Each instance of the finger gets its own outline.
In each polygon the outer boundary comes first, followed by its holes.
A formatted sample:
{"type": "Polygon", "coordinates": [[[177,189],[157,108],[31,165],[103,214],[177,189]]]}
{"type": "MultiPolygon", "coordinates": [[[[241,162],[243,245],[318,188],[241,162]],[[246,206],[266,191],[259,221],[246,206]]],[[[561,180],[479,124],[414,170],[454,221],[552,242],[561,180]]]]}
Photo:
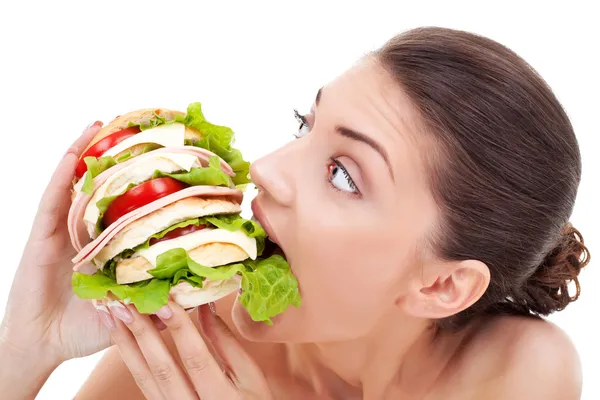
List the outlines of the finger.
{"type": "Polygon", "coordinates": [[[190,318],[189,314],[179,305],[170,301],[168,305],[156,313],[164,322],[172,337],[185,369],[189,376],[195,389],[203,400],[209,400],[231,398],[235,395],[236,391],[222,369],[211,354],[206,344],[190,318]]]}
{"type": "Polygon", "coordinates": [[[151,376],[156,382],[164,396],[168,399],[197,399],[198,397],[192,388],[184,372],[181,370],[172,357],[160,334],[149,317],[138,313],[134,306],[129,306],[125,307],[131,316],[130,318],[123,318],[123,314],[113,314],[125,324],[135,339],[140,350],[147,363],[151,376]]]}
{"type": "Polygon", "coordinates": [[[200,306],[199,313],[202,329],[205,335],[219,354],[225,361],[229,370],[228,373],[238,386],[260,390],[255,386],[265,382],[265,378],[257,364],[253,360],[233,333],[216,313],[214,303],[200,306]]]}
{"type": "Polygon", "coordinates": [[[78,139],[74,142],[58,164],[41,199],[35,221],[35,228],[32,233],[33,239],[45,239],[55,232],[58,224],[63,222],[65,216],[68,212],[70,204],[70,198],[71,190],[75,169],[81,153],[85,147],[99,131],[102,125],[99,121],[88,127],[78,139]]]}
{"type": "Polygon", "coordinates": [[[146,361],[135,339],[127,327],[119,319],[115,318],[115,328],[112,332],[111,337],[113,341],[117,346],[123,360],[127,367],[130,371],[136,383],[142,392],[145,398],[152,400],[165,400],[162,392],[154,378],[146,361]]]}

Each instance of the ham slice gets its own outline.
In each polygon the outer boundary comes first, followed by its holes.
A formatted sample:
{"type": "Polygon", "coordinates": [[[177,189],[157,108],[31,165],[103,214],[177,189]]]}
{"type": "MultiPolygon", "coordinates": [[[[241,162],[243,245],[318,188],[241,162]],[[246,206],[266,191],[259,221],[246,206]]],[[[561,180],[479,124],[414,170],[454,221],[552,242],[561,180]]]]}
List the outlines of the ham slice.
{"type": "Polygon", "coordinates": [[[100,236],[85,246],[72,260],[74,264],[74,270],[77,271],[83,265],[91,261],[111,239],[129,224],[147,215],[168,205],[183,199],[191,197],[230,197],[240,205],[244,194],[239,190],[222,187],[208,186],[192,186],[157,200],[123,216],[104,230],[100,236]]]}
{"type": "MultiPolygon", "coordinates": [[[[167,153],[188,154],[197,156],[202,166],[207,166],[210,158],[217,155],[205,149],[193,146],[179,146],[162,148],[140,155],[110,168],[94,178],[94,192],[111,176],[115,173],[146,157],[151,157],[155,155],[167,153]]],[[[70,208],[67,221],[71,242],[76,251],[81,251],[84,245],[91,241],[83,218],[87,207],[92,197],[91,195],[79,191],[76,195],[70,208]]],[[[229,165],[220,158],[222,170],[230,176],[235,176],[235,174],[229,165]]]]}

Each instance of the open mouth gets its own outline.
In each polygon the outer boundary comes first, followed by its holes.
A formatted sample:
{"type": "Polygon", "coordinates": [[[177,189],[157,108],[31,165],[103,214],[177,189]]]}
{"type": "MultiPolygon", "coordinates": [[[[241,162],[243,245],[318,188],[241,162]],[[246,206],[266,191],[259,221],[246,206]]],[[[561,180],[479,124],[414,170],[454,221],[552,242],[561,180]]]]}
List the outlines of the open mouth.
{"type": "Polygon", "coordinates": [[[283,257],[287,260],[287,259],[283,250],[279,245],[267,238],[265,242],[265,246],[262,257],[267,258],[274,255],[279,255],[283,257]]]}

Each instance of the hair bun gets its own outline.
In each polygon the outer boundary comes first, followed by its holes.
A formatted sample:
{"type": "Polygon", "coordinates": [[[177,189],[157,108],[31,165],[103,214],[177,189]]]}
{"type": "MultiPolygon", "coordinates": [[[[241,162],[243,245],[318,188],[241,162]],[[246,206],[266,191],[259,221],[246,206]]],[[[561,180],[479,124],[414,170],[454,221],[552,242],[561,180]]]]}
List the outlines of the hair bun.
{"type": "Polygon", "coordinates": [[[563,230],[558,244],[547,256],[531,277],[527,280],[525,290],[527,299],[526,303],[531,312],[542,315],[547,315],[553,312],[562,310],[571,302],[577,300],[580,294],[580,284],[578,278],[580,271],[590,262],[590,254],[579,231],[569,222],[563,230]],[[572,281],[575,285],[576,291],[574,295],[570,296],[568,286],[572,281]]]}

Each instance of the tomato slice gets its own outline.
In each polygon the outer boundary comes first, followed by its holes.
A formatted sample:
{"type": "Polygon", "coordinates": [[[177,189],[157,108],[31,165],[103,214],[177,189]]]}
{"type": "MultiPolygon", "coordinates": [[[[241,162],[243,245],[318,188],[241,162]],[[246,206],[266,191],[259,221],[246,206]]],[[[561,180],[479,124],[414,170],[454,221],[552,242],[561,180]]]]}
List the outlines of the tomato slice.
{"type": "Polygon", "coordinates": [[[84,175],[87,170],[87,166],[84,161],[85,157],[91,156],[99,158],[107,151],[122,141],[140,132],[139,126],[136,126],[128,128],[113,133],[97,142],[84,152],[80,159],[76,169],[76,176],[79,180],[84,175]]]}
{"type": "Polygon", "coordinates": [[[159,239],[153,238],[151,239],[149,245],[153,245],[162,241],[173,239],[178,237],[183,236],[196,231],[204,229],[208,226],[200,224],[198,225],[190,225],[183,227],[177,228],[169,232],[163,237],[159,239]]]}
{"type": "Polygon", "coordinates": [[[108,227],[122,216],[132,211],[150,203],[156,200],[176,192],[185,188],[187,185],[175,179],[168,177],[164,177],[151,180],[134,187],[123,194],[114,199],[107,209],[102,220],[104,227],[108,227]]]}

